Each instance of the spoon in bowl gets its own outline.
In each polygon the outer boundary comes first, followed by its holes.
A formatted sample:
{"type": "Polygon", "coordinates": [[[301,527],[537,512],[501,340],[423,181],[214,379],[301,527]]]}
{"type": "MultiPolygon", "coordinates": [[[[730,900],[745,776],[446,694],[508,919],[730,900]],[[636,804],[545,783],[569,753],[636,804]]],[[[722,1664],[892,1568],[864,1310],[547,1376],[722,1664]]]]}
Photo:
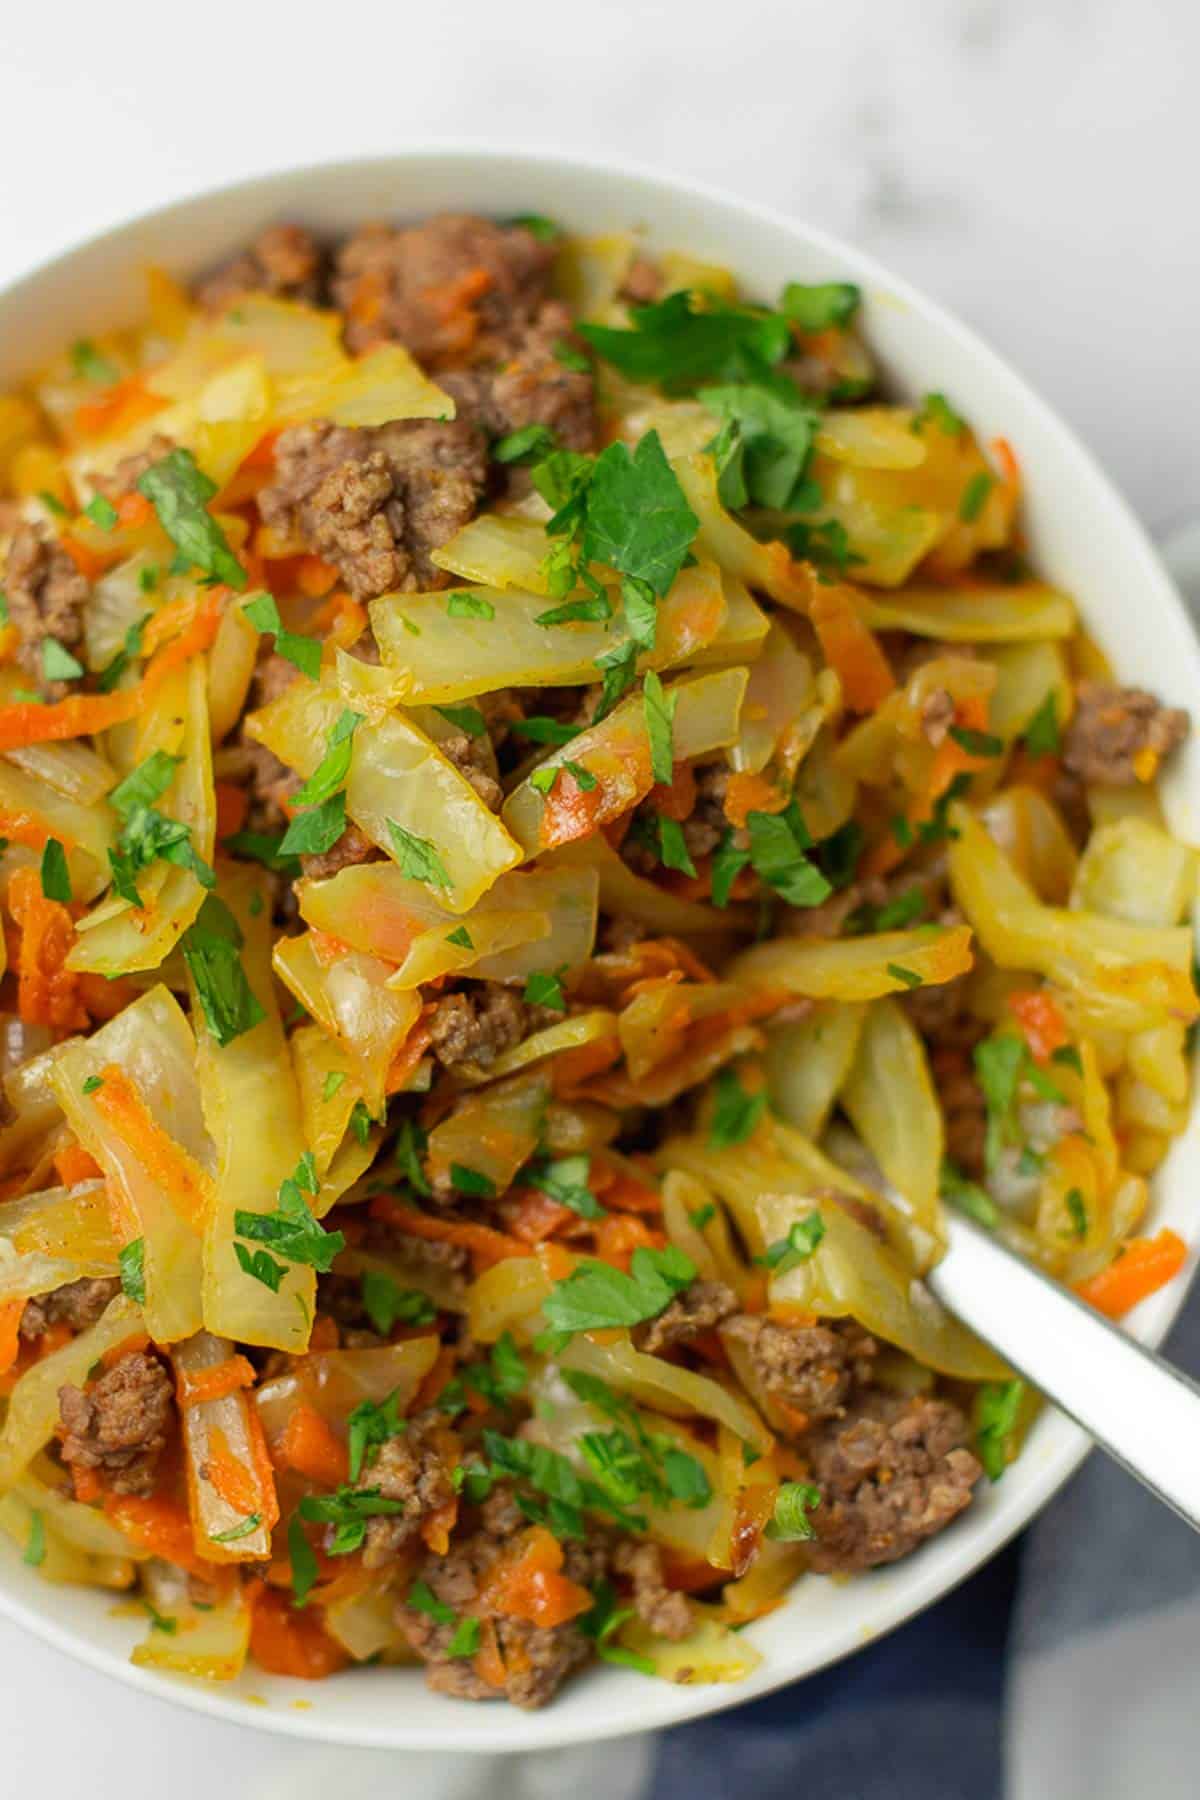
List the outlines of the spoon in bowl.
{"type": "Polygon", "coordinates": [[[1115,1460],[1196,1529],[1200,1531],[1200,1388],[1094,1309],[976,1225],[958,1216],[948,1222],[949,1249],[924,1279],[939,1301],[1000,1355],[1019,1374],[1083,1428],[1115,1460]]]}

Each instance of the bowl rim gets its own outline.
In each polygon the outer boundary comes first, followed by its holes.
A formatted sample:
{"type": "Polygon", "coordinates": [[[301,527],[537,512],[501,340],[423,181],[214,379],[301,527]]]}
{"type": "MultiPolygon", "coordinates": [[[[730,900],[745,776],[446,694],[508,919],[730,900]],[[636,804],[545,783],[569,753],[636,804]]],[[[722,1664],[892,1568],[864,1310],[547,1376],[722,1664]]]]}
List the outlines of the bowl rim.
{"type": "MultiPolygon", "coordinates": [[[[349,1723],[284,1706],[252,1705],[219,1685],[166,1676],[144,1668],[0,1586],[0,1614],[72,1658],[134,1689],[228,1723],[346,1747],[510,1753],[557,1748],[669,1726],[727,1710],[828,1668],[919,1614],[982,1567],[1054,1497],[1093,1448],[1086,1433],[1049,1407],[1039,1422],[1056,1439],[1023,1473],[1018,1496],[990,1509],[972,1528],[942,1539],[937,1558],[918,1557],[869,1576],[879,1599],[868,1626],[861,1619],[825,1633],[820,1655],[790,1661],[777,1650],[743,1683],[699,1686],[650,1683],[611,1668],[593,1673],[622,1704],[596,1706],[586,1720],[556,1720],[554,1706],[532,1714],[505,1707],[471,1708],[473,1728],[349,1723]]],[[[1188,644],[1193,681],[1200,680],[1200,651],[1183,601],[1129,502],[1084,442],[1011,362],[947,308],[856,245],[795,215],[713,184],[618,156],[563,154],[549,147],[459,137],[427,140],[383,152],[268,164],[236,180],[201,186],[79,238],[0,285],[0,309],[68,275],[81,257],[115,247],[137,230],[154,233],[218,198],[239,199],[261,189],[267,209],[285,187],[296,191],[290,205],[303,212],[302,185],[307,178],[412,172],[423,163],[461,164],[466,175],[479,163],[506,164],[533,177],[551,172],[630,184],[629,217],[636,218],[639,192],[739,215],[779,241],[794,239],[919,316],[966,359],[1004,385],[1108,508],[1141,580],[1154,595],[1155,618],[1170,618],[1178,638],[1188,644]]],[[[1127,1322],[1140,1342],[1159,1345],[1188,1297],[1199,1258],[1190,1247],[1187,1265],[1175,1282],[1137,1308],[1127,1322]]],[[[356,1670],[358,1681],[392,1677],[395,1670],[356,1670]]],[[[313,1692],[308,1684],[292,1682],[297,1697],[313,1692]]]]}

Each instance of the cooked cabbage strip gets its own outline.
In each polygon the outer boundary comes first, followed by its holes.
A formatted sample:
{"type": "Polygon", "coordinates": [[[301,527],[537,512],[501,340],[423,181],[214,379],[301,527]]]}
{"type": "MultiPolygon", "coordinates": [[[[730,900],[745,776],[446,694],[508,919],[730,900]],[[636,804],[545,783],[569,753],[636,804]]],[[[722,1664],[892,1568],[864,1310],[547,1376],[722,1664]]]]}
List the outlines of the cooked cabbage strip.
{"type": "Polygon", "coordinates": [[[946,642],[999,644],[1070,637],[1078,624],[1073,601],[1060,591],[1038,582],[992,585],[974,580],[961,586],[908,585],[903,592],[867,599],[863,609],[866,623],[876,630],[901,630],[946,642]]]}
{"type": "MultiPolygon", "coordinates": [[[[538,592],[485,587],[471,590],[471,601],[490,610],[485,617],[451,614],[446,592],[392,594],[371,602],[368,610],[384,661],[409,677],[406,701],[442,704],[515,685],[551,687],[585,684],[595,678],[596,659],[624,636],[624,610],[615,593],[613,618],[604,622],[538,623],[557,604],[538,592]]],[[[655,647],[638,659],[638,670],[671,668],[688,662],[701,650],[718,646],[726,611],[723,583],[715,563],[703,562],[680,573],[667,596],[658,605],[655,647]]]]}
{"type": "Polygon", "coordinates": [[[444,1178],[453,1187],[452,1169],[458,1166],[484,1178],[498,1194],[506,1190],[536,1149],[551,1090],[548,1077],[538,1070],[495,1082],[478,1092],[467,1095],[428,1135],[427,1168],[432,1179],[444,1178]]]}
{"type": "MultiPolygon", "coordinates": [[[[651,750],[641,694],[623,701],[607,718],[588,727],[569,743],[541,760],[535,773],[541,778],[556,770],[562,770],[548,793],[541,792],[530,775],[508,798],[501,813],[505,824],[529,856],[594,833],[601,825],[632,809],[652,788],[651,750]],[[568,764],[580,768],[595,778],[595,786],[580,785],[568,764]]],[[[748,677],[746,668],[732,668],[673,682],[666,690],[669,705],[674,697],[673,752],[676,763],[699,757],[733,742],[738,732],[740,711],[748,677]]]]}
{"type": "Polygon", "coordinates": [[[967,972],[973,964],[970,951],[971,931],[967,926],[931,927],[875,933],[848,939],[782,939],[757,945],[741,953],[730,966],[729,976],[754,988],[816,999],[861,1001],[910,990],[917,985],[939,985],[967,972]]]}
{"type": "MultiPolygon", "coordinates": [[[[222,1047],[206,1030],[199,1035],[197,1071],[205,1122],[217,1153],[213,1193],[203,1244],[202,1312],[205,1330],[228,1339],[299,1353],[306,1348],[315,1305],[315,1274],[311,1268],[288,1262],[276,1292],[241,1268],[234,1250],[236,1212],[273,1212],[281,1183],[292,1175],[305,1149],[299,1091],[281,1021],[271,963],[272,924],[267,881],[259,871],[222,869],[221,893],[243,933],[242,968],[265,1017],[222,1047]]],[[[188,977],[193,1015],[199,1007],[194,982],[188,977]]]]}
{"type": "Polygon", "coordinates": [[[92,1366],[111,1351],[143,1330],[142,1310],[122,1294],[113,1299],[98,1322],[40,1360],[20,1376],[9,1395],[7,1414],[0,1432],[0,1491],[11,1486],[43,1447],[51,1441],[59,1426],[59,1388],[64,1385],[86,1386],[92,1366]]]}
{"type": "MultiPolygon", "coordinates": [[[[110,810],[91,803],[68,797],[38,776],[15,766],[9,759],[0,759],[0,836],[37,852],[40,856],[48,839],[56,838],[65,848],[73,899],[88,902],[109,884],[107,853],[116,839],[110,810]]],[[[63,745],[34,746],[42,753],[67,748],[63,745]]]]}
{"type": "Polygon", "coordinates": [[[936,1237],[940,1228],[939,1179],[944,1140],[943,1116],[932,1082],[923,1041],[903,1008],[893,999],[874,1000],[867,1012],[849,1076],[838,1098],[885,1177],[919,1225],[936,1237]]]}
{"type": "MultiPolygon", "coordinates": [[[[217,1397],[183,1405],[180,1409],[190,1514],[196,1555],[205,1561],[218,1564],[262,1559],[270,1555],[272,1530],[280,1515],[274,1478],[254,1400],[244,1388],[217,1397]]],[[[231,1358],[234,1343],[203,1330],[173,1347],[171,1358],[178,1384],[185,1393],[187,1380],[231,1358]]]]}
{"type": "Polygon", "coordinates": [[[422,1011],[419,994],[389,989],[390,965],[356,951],[323,960],[310,933],[276,941],[273,953],[274,971],[323,1029],[332,1035],[350,1059],[371,1117],[378,1117],[384,1112],[391,1066],[422,1011]]]}
{"type": "MultiPolygon", "coordinates": [[[[368,719],[356,730],[345,789],[347,814],[371,840],[403,868],[402,856],[388,821],[432,847],[445,872],[448,888],[430,884],[430,891],[454,913],[467,912],[502,873],[520,860],[520,849],[463,776],[411,722],[398,713],[368,719]]],[[[277,699],[247,719],[250,734],[306,779],[313,774],[345,705],[334,689],[299,679],[277,699]]]]}

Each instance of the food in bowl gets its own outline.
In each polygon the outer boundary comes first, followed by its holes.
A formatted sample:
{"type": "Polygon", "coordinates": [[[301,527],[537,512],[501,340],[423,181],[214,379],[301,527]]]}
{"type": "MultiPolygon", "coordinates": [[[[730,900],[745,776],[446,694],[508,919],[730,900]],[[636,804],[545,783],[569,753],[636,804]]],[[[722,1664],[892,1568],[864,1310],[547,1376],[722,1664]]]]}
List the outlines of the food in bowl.
{"type": "Polygon", "coordinates": [[[902,404],[880,395],[851,283],[790,284],[772,307],[743,299],[732,272],[618,237],[570,239],[549,220],[440,217],[321,248],[298,226],[277,227],[188,293],[154,270],[142,326],[81,339],[0,405],[5,633],[0,723],[6,1123],[0,1129],[0,1528],[46,1577],[112,1588],[149,1619],[140,1664],[227,1680],[245,1664],[315,1678],[370,1660],[421,1662],[439,1691],[536,1707],[594,1657],[676,1681],[737,1680],[758,1658],[740,1630],[802,1581],[894,1562],[952,1523],[1016,1453],[1035,1401],[920,1283],[942,1242],[942,1203],[958,1205],[1113,1314],[1171,1278],[1183,1257],[1173,1233],[1139,1237],[1150,1175],[1187,1119],[1193,853],[1166,833],[1154,784],[1187,719],[1116,680],[1067,595],[1038,580],[1021,555],[1015,452],[981,445],[945,394],[902,404]]]}

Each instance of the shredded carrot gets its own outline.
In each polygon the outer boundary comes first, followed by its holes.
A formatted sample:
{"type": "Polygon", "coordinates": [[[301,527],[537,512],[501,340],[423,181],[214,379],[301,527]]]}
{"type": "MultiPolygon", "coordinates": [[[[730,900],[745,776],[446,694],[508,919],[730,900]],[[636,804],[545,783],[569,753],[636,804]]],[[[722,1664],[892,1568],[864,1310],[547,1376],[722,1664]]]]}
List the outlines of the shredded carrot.
{"type": "Polygon", "coordinates": [[[30,867],[14,870],[8,888],[8,910],[21,935],[16,963],[18,1012],[25,1022],[42,1024],[60,1033],[86,1029],[88,1018],[79,996],[78,978],[64,966],[75,937],[74,923],[67,906],[44,896],[39,872],[30,867]]]}
{"type": "Polygon", "coordinates": [[[1040,1063],[1046,1063],[1055,1051],[1069,1044],[1069,1033],[1060,1008],[1052,995],[1043,990],[1024,990],[1009,995],[1008,1003],[1035,1058],[1040,1063]]]}
{"type": "Polygon", "coordinates": [[[648,1227],[640,1217],[627,1213],[608,1216],[595,1223],[595,1251],[598,1258],[628,1273],[633,1252],[639,1248],[663,1249],[666,1244],[665,1234],[648,1227]]]}
{"type": "Polygon", "coordinates": [[[991,448],[995,457],[1001,468],[1004,483],[1016,493],[1021,489],[1022,477],[1019,460],[1008,439],[1002,436],[998,436],[991,441],[991,448]]]}
{"type": "Polygon", "coordinates": [[[5,810],[0,812],[0,834],[9,841],[37,851],[42,851],[50,837],[56,836],[66,850],[72,849],[75,840],[67,837],[61,829],[47,821],[43,815],[26,811],[5,810]]]}
{"type": "Polygon", "coordinates": [[[874,711],[895,688],[895,678],[881,645],[860,615],[852,589],[843,584],[816,584],[810,606],[810,617],[828,664],[840,678],[845,705],[849,710],[862,713],[874,711]]]}
{"type": "Polygon", "coordinates": [[[638,1182],[633,1176],[623,1171],[614,1173],[610,1181],[606,1181],[600,1173],[601,1165],[593,1162],[590,1183],[594,1192],[601,1196],[605,1207],[618,1212],[661,1216],[662,1204],[660,1194],[653,1188],[638,1182]]]}
{"type": "Polygon", "coordinates": [[[210,1429],[205,1464],[208,1481],[223,1501],[232,1509],[246,1517],[258,1511],[260,1498],[259,1485],[251,1469],[233,1453],[223,1430],[217,1425],[210,1429]]]}
{"type": "Polygon", "coordinates": [[[314,555],[306,554],[297,559],[296,582],[301,593],[310,598],[321,598],[330,593],[338,578],[337,568],[314,555]]]}
{"type": "Polygon", "coordinates": [[[105,1515],[139,1548],[207,1579],[212,1576],[212,1564],[202,1561],[196,1554],[190,1518],[187,1511],[175,1501],[164,1496],[143,1497],[106,1492],[103,1503],[105,1515]]]}
{"type": "Polygon", "coordinates": [[[326,1631],[319,1617],[312,1610],[298,1611],[286,1594],[276,1589],[265,1587],[256,1594],[252,1608],[250,1640],[251,1653],[259,1666],[269,1672],[306,1680],[319,1680],[334,1674],[348,1663],[349,1655],[326,1631]]]}
{"type": "Polygon", "coordinates": [[[349,1468],[346,1447],[320,1413],[310,1406],[302,1404],[294,1409],[281,1436],[275,1446],[275,1458],[323,1487],[336,1488],[348,1480],[349,1468]]]}
{"type": "Polygon", "coordinates": [[[695,808],[696,782],[691,764],[684,763],[675,766],[671,783],[656,783],[647,797],[647,803],[660,815],[682,822],[690,817],[695,808]]]}
{"type": "Polygon", "coordinates": [[[561,1098],[572,1098],[590,1078],[613,1067],[621,1058],[623,1049],[615,1029],[611,1034],[598,1037],[573,1049],[564,1050],[553,1058],[550,1072],[555,1095],[561,1098]]]}
{"type": "Polygon", "coordinates": [[[308,1348],[310,1352],[314,1352],[339,1348],[341,1339],[339,1327],[334,1319],[328,1314],[318,1314],[311,1331],[308,1348]]]}
{"type": "Polygon", "coordinates": [[[466,1221],[436,1218],[400,1204],[390,1196],[382,1195],[371,1202],[371,1215],[415,1237],[454,1244],[468,1250],[479,1269],[511,1257],[530,1255],[528,1244],[484,1225],[466,1221]]]}
{"type": "Polygon", "coordinates": [[[111,1063],[101,1070],[101,1086],[93,1092],[93,1104],[108,1125],[136,1155],[148,1178],[161,1189],[183,1221],[199,1234],[204,1231],[211,1199],[211,1185],[207,1175],[191,1157],[152,1117],[139,1090],[120,1066],[111,1063]]]}
{"type": "Polygon", "coordinates": [[[1187,1255],[1187,1245],[1173,1230],[1164,1227],[1152,1238],[1132,1238],[1114,1261],[1095,1275],[1076,1285],[1075,1293],[1108,1317],[1119,1318],[1142,1300],[1165,1285],[1183,1268],[1187,1255]]]}
{"type": "Polygon", "coordinates": [[[413,1075],[432,1039],[432,1029],[427,1017],[435,1010],[431,1005],[417,1021],[397,1053],[389,1069],[385,1085],[387,1093],[391,1094],[400,1091],[413,1075]]]}
{"type": "Polygon", "coordinates": [[[253,1386],[256,1379],[254,1367],[244,1355],[235,1354],[194,1374],[183,1373],[177,1382],[176,1393],[178,1404],[183,1408],[223,1398],[240,1389],[253,1386]]]}
{"type": "Polygon", "coordinates": [[[209,649],[217,634],[229,588],[217,585],[205,592],[191,619],[174,638],[155,651],[139,685],[144,698],[153,693],[169,673],[182,666],[194,656],[209,649]]]}
{"type": "Polygon", "coordinates": [[[20,1348],[19,1327],[25,1304],[24,1297],[0,1304],[0,1374],[6,1373],[15,1362],[20,1348]]]}
{"type": "Polygon", "coordinates": [[[72,1466],[72,1480],[75,1498],[80,1504],[89,1505],[101,1499],[104,1489],[98,1471],[77,1464],[72,1466]]]}
{"type": "Polygon", "coordinates": [[[561,1574],[564,1558],[562,1546],[545,1526],[533,1525],[519,1536],[513,1545],[497,1558],[481,1582],[480,1603],[485,1609],[528,1622],[543,1629],[552,1629],[589,1610],[595,1602],[590,1591],[561,1574]]]}
{"type": "Polygon", "coordinates": [[[219,841],[241,830],[247,816],[249,797],[246,789],[229,782],[219,781],[215,783],[216,819],[216,834],[219,841]]]}
{"type": "Polygon", "coordinates": [[[89,581],[96,581],[109,569],[118,558],[119,552],[115,549],[105,554],[82,542],[68,533],[60,539],[62,549],[68,554],[79,572],[89,581]]]}
{"type": "Polygon", "coordinates": [[[500,1650],[495,1624],[491,1619],[481,1620],[479,1648],[473,1660],[474,1672],[488,1685],[499,1691],[505,1687],[508,1677],[508,1670],[500,1650]]]}
{"type": "Polygon", "coordinates": [[[577,1220],[578,1215],[540,1190],[527,1190],[512,1206],[508,1213],[508,1221],[512,1234],[526,1244],[536,1244],[560,1231],[577,1220]]]}
{"type": "Polygon", "coordinates": [[[153,514],[153,508],[150,501],[143,495],[135,490],[122,496],[117,503],[116,508],[119,523],[122,527],[135,528],[149,522],[153,514]]]}
{"type": "Polygon", "coordinates": [[[327,644],[335,648],[347,649],[356,642],[368,628],[369,620],[366,610],[360,603],[344,592],[336,594],[337,608],[326,639],[327,644]]]}
{"type": "Polygon", "coordinates": [[[433,1406],[453,1377],[457,1366],[457,1354],[453,1345],[443,1345],[439,1350],[431,1367],[417,1390],[410,1410],[415,1414],[433,1406]]]}
{"type": "Polygon", "coordinates": [[[76,409],[73,422],[76,432],[85,437],[118,436],[136,424],[164,409],[168,403],[166,399],[149,391],[142,373],[121,380],[97,401],[83,404],[76,409]]]}
{"type": "Polygon", "coordinates": [[[773,814],[783,811],[789,800],[789,791],[764,775],[743,772],[730,775],[724,801],[724,810],[731,824],[738,829],[745,827],[749,813],[754,812],[773,814]]]}
{"type": "Polygon", "coordinates": [[[138,990],[133,983],[122,978],[111,979],[92,972],[81,972],[78,976],[78,991],[84,1007],[93,1020],[104,1021],[114,1017],[138,997],[138,990]]]}
{"type": "Polygon", "coordinates": [[[53,1160],[62,1185],[68,1187],[100,1176],[102,1172],[99,1165],[88,1151],[76,1143],[71,1143],[56,1151],[53,1160]]]}

